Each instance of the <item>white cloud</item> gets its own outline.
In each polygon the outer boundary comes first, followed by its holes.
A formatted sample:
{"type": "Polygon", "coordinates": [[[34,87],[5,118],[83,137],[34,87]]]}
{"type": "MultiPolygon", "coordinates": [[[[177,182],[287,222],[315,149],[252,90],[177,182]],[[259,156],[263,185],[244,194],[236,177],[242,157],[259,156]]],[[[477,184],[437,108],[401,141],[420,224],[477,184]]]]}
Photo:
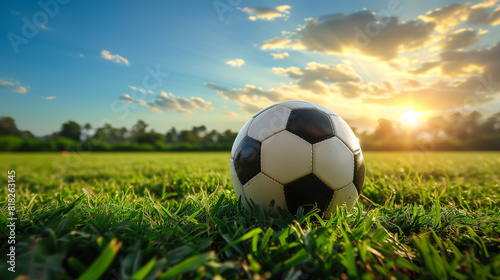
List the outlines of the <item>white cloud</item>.
{"type": "Polygon", "coordinates": [[[238,114],[235,112],[230,111],[226,111],[223,113],[234,118],[238,118],[238,114]]]}
{"type": "Polygon", "coordinates": [[[342,96],[343,99],[352,99],[364,95],[379,96],[394,88],[391,83],[385,83],[385,88],[372,83],[368,83],[363,80],[350,65],[346,64],[330,65],[313,62],[308,63],[305,68],[291,67],[286,68],[278,67],[271,68],[274,73],[286,75],[294,81],[290,84],[286,85],[282,85],[276,88],[264,89],[254,85],[248,84],[241,88],[235,88],[231,89],[212,83],[204,84],[209,88],[216,91],[223,98],[237,102],[245,112],[253,113],[271,104],[287,100],[305,100],[323,104],[332,102],[342,96]]]}
{"type": "Polygon", "coordinates": [[[235,101],[241,106],[243,110],[250,113],[254,113],[267,106],[273,103],[279,102],[285,100],[287,93],[287,89],[282,87],[278,89],[263,90],[262,88],[251,85],[247,85],[243,88],[237,89],[230,89],[220,86],[213,82],[205,83],[205,85],[211,89],[216,91],[219,95],[226,99],[235,101]]]}
{"type": "Polygon", "coordinates": [[[207,87],[215,91],[221,96],[238,104],[243,111],[254,113],[268,105],[286,100],[299,99],[325,104],[342,104],[342,108],[348,108],[347,104],[368,110],[379,116],[389,116],[397,108],[413,105],[415,110],[441,110],[468,106],[477,107],[498,99],[500,92],[500,43],[488,46],[490,37],[481,35],[494,32],[493,26],[500,24],[500,6],[498,1],[487,0],[478,4],[472,2],[453,4],[429,11],[413,19],[402,21],[396,16],[384,17],[368,10],[342,14],[333,14],[306,19],[304,25],[294,30],[284,31],[278,36],[264,42],[259,46],[263,50],[282,50],[271,53],[274,59],[282,59],[289,56],[287,50],[323,53],[346,57],[341,64],[331,65],[312,61],[305,66],[293,67],[274,67],[272,72],[287,76],[292,82],[263,88],[256,84],[247,84],[239,88],[230,88],[213,83],[205,83],[207,87]],[[480,29],[478,25],[488,25],[487,30],[480,29]]]}
{"type": "Polygon", "coordinates": [[[276,37],[262,43],[260,47],[264,50],[269,49],[279,49],[290,48],[290,44],[292,41],[292,40],[288,38],[284,38],[276,37]]]}
{"type": "Polygon", "coordinates": [[[474,5],[470,11],[467,21],[469,23],[484,25],[496,26],[496,25],[500,24],[500,5],[497,5],[496,1],[487,1],[474,5]],[[498,6],[494,9],[495,4],[498,6]]]}
{"type": "MultiPolygon", "coordinates": [[[[124,103],[127,104],[137,103],[141,106],[146,107],[150,112],[155,113],[162,113],[163,111],[172,112],[177,112],[181,113],[192,114],[192,110],[213,110],[214,108],[210,101],[206,101],[200,97],[183,97],[175,96],[171,93],[167,93],[162,91],[160,96],[154,99],[149,101],[142,99],[135,99],[128,94],[124,94],[119,96],[119,100],[124,103]]],[[[133,90],[139,90],[141,89],[133,86],[128,86],[133,90]]],[[[145,93],[148,91],[142,90],[141,93],[145,93]]]]}
{"type": "Polygon", "coordinates": [[[56,97],[54,96],[48,96],[46,97],[42,97],[43,99],[50,100],[56,99],[56,97]]]}
{"type": "Polygon", "coordinates": [[[349,82],[342,82],[331,85],[329,89],[330,93],[333,94],[337,93],[347,98],[356,98],[365,95],[372,95],[376,96],[381,95],[385,93],[390,90],[391,86],[387,86],[391,84],[386,84],[386,88],[383,88],[373,83],[367,83],[367,84],[360,82],[353,82],[347,81],[349,82]]]}
{"type": "Polygon", "coordinates": [[[3,89],[15,92],[22,94],[24,94],[28,91],[26,87],[19,84],[21,83],[17,82],[12,82],[0,79],[0,89],[3,89]]]}
{"type": "Polygon", "coordinates": [[[406,80],[405,78],[402,82],[403,85],[409,87],[418,87],[422,84],[420,82],[414,79],[408,78],[406,80]]]}
{"type": "Polygon", "coordinates": [[[427,72],[440,66],[441,64],[441,62],[432,60],[434,61],[426,61],[421,64],[419,68],[410,70],[408,71],[409,73],[417,75],[427,73],[427,72]]]}
{"type": "Polygon", "coordinates": [[[456,26],[462,21],[466,20],[467,16],[470,11],[468,4],[470,3],[455,3],[427,12],[425,15],[418,17],[426,22],[435,24],[435,30],[441,33],[447,32],[456,26]]]}
{"type": "Polygon", "coordinates": [[[455,28],[460,25],[471,24],[494,26],[500,24],[500,6],[498,1],[487,0],[476,4],[472,2],[456,3],[432,10],[413,19],[402,21],[396,16],[387,16],[365,9],[357,12],[347,13],[328,14],[317,18],[307,18],[304,24],[295,30],[283,31],[281,35],[262,42],[260,46],[262,50],[287,50],[287,49],[325,53],[333,55],[349,55],[357,54],[387,61],[395,61],[410,51],[419,51],[423,48],[434,46],[428,50],[428,54],[432,56],[444,48],[451,49],[469,46],[478,40],[478,36],[488,32],[483,30],[463,29],[459,33],[455,28]],[[452,30],[453,34],[447,34],[452,30]]]}
{"type": "Polygon", "coordinates": [[[484,7],[485,8],[491,7],[497,4],[498,4],[499,1],[497,0],[486,0],[484,1],[479,3],[472,6],[473,9],[478,8],[484,7]]]}
{"type": "Polygon", "coordinates": [[[269,21],[273,20],[277,18],[282,18],[287,19],[290,13],[291,6],[287,5],[283,5],[272,8],[266,7],[259,7],[247,8],[249,7],[241,8],[237,8],[240,10],[248,14],[249,14],[249,20],[253,21],[260,20],[265,20],[269,21]]]}
{"type": "Polygon", "coordinates": [[[305,90],[309,90],[316,94],[326,94],[330,91],[326,83],[353,82],[360,81],[361,79],[351,66],[345,64],[335,65],[328,65],[315,62],[311,62],[303,69],[296,67],[285,68],[277,67],[272,68],[274,72],[286,75],[295,80],[295,84],[305,90]]]}
{"type": "Polygon", "coordinates": [[[149,111],[156,114],[161,114],[162,112],[163,111],[155,107],[151,107],[150,106],[149,111]]]}
{"type": "Polygon", "coordinates": [[[234,58],[236,59],[226,61],[226,64],[231,66],[232,67],[240,67],[244,65],[245,63],[243,59],[239,58],[234,58]]]}
{"type": "Polygon", "coordinates": [[[288,52],[284,52],[282,53],[271,53],[271,56],[272,54],[274,60],[278,60],[283,59],[286,57],[289,57],[289,53],[288,52]]]}
{"type": "Polygon", "coordinates": [[[298,79],[311,80],[319,80],[329,82],[356,81],[361,79],[351,66],[346,64],[331,65],[323,64],[313,61],[309,62],[305,68],[301,69],[297,67],[291,67],[287,68],[275,67],[272,68],[275,73],[284,74],[292,78],[298,79]]]}
{"type": "Polygon", "coordinates": [[[127,103],[133,103],[136,101],[128,94],[124,94],[119,97],[119,98],[122,102],[127,103]]]}
{"type": "Polygon", "coordinates": [[[421,68],[416,70],[417,73],[424,73],[432,69],[437,68],[441,71],[440,80],[427,86],[420,87],[391,92],[390,94],[379,97],[370,97],[363,100],[366,103],[380,104],[386,106],[403,106],[410,103],[417,110],[439,110],[464,107],[469,106],[476,107],[491,102],[497,97],[500,92],[500,43],[498,43],[490,48],[466,51],[460,50],[453,50],[445,51],[440,54],[441,60],[424,63],[421,68]]]}
{"type": "Polygon", "coordinates": [[[262,88],[247,84],[244,88],[240,89],[232,89],[232,90],[222,87],[221,87],[214,83],[205,83],[207,87],[217,91],[221,96],[227,99],[233,100],[237,100],[252,99],[264,98],[271,101],[280,101],[283,97],[281,90],[272,89],[268,90],[263,90],[262,88]]]}
{"type": "Polygon", "coordinates": [[[144,88],[140,87],[136,87],[131,85],[127,86],[134,91],[138,91],[144,94],[149,93],[153,93],[153,92],[149,90],[150,91],[146,91],[144,88]]]}
{"type": "Polygon", "coordinates": [[[329,14],[316,19],[308,19],[305,25],[286,37],[275,37],[261,44],[261,49],[292,49],[313,51],[339,55],[355,50],[365,55],[386,60],[395,58],[401,49],[412,50],[424,46],[426,42],[430,40],[436,24],[432,21],[426,22],[419,19],[410,20],[405,22],[399,22],[398,17],[378,18],[373,11],[366,10],[346,14],[329,14]]]}
{"type": "Polygon", "coordinates": [[[101,50],[101,55],[104,59],[112,61],[113,63],[124,64],[128,66],[130,65],[128,59],[125,58],[117,54],[112,55],[109,51],[105,50],[101,50]]]}
{"type": "Polygon", "coordinates": [[[473,44],[478,40],[479,35],[486,34],[488,31],[476,30],[470,28],[466,29],[464,28],[455,31],[447,35],[442,45],[444,50],[450,50],[454,49],[463,48],[473,44]]]}
{"type": "Polygon", "coordinates": [[[172,112],[177,112],[189,114],[192,114],[192,110],[213,110],[214,108],[210,101],[206,101],[200,97],[189,97],[191,98],[175,96],[171,93],[167,93],[162,91],[161,96],[151,101],[147,102],[148,106],[155,109],[149,109],[154,111],[158,110],[172,112]]]}

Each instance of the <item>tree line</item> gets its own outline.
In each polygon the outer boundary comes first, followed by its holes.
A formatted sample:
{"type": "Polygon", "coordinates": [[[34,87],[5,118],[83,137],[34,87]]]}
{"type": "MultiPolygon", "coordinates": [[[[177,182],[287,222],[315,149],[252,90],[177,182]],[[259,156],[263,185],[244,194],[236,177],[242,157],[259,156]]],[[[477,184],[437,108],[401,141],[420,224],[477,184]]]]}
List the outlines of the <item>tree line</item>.
{"type": "MultiPolygon", "coordinates": [[[[110,124],[105,124],[99,127],[94,128],[88,123],[81,125],[73,121],[68,121],[62,124],[60,130],[42,137],[36,137],[29,131],[18,130],[14,118],[8,117],[0,117],[0,151],[57,151],[70,150],[115,151],[229,151],[237,133],[230,130],[220,132],[216,130],[210,130],[205,126],[194,126],[190,129],[178,130],[173,127],[163,133],[148,128],[148,124],[139,119],[130,129],[123,127],[114,127],[110,124]]],[[[360,141],[363,150],[419,150],[423,151],[446,150],[500,150],[500,111],[485,118],[478,110],[467,113],[458,112],[431,117],[416,126],[411,126],[397,121],[379,118],[377,127],[373,130],[359,133],[353,128],[360,141]]]]}
{"type": "Polygon", "coordinates": [[[376,129],[372,133],[364,132],[357,135],[360,140],[362,149],[367,150],[418,150],[426,152],[437,150],[500,150],[500,110],[486,118],[478,111],[473,111],[468,113],[460,112],[447,113],[427,118],[427,119],[416,126],[410,126],[400,122],[386,119],[379,119],[376,129]]]}
{"type": "Polygon", "coordinates": [[[23,131],[18,129],[14,119],[10,117],[0,117],[0,151],[52,151],[75,150],[110,151],[223,151],[230,150],[237,133],[230,130],[220,132],[216,130],[208,130],[206,126],[194,126],[189,130],[177,130],[174,126],[164,134],[148,128],[148,124],[142,120],[138,120],[130,129],[123,127],[114,127],[108,123],[94,129],[89,123],[81,125],[74,121],[68,121],[62,124],[60,130],[45,136],[39,137],[34,136],[30,131],[23,131]]]}

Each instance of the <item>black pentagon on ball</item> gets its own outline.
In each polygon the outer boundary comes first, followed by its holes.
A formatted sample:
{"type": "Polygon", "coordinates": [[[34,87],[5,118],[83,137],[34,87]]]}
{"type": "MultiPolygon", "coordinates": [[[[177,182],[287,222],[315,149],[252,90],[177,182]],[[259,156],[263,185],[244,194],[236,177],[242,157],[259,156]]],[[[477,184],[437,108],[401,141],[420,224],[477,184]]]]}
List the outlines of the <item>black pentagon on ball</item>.
{"type": "Polygon", "coordinates": [[[365,178],[365,165],[363,156],[361,150],[360,150],[354,154],[354,175],[353,182],[357,190],[359,195],[360,195],[362,191],[365,178]]]}
{"type": "MultiPolygon", "coordinates": [[[[321,211],[325,211],[333,197],[334,191],[330,188],[322,181],[318,177],[311,173],[290,183],[284,185],[285,195],[288,210],[294,215],[297,211],[298,207],[305,204],[316,204],[321,211]]],[[[305,207],[307,211],[311,209],[310,207],[305,207]]]]}
{"type": "Polygon", "coordinates": [[[261,142],[258,141],[250,137],[246,136],[241,142],[238,147],[235,154],[234,163],[235,170],[240,181],[242,185],[243,185],[260,172],[260,167],[261,142]]]}
{"type": "Polygon", "coordinates": [[[291,132],[302,138],[312,144],[319,142],[334,136],[334,132],[329,116],[315,109],[295,109],[292,110],[288,119],[286,129],[291,132]]]}

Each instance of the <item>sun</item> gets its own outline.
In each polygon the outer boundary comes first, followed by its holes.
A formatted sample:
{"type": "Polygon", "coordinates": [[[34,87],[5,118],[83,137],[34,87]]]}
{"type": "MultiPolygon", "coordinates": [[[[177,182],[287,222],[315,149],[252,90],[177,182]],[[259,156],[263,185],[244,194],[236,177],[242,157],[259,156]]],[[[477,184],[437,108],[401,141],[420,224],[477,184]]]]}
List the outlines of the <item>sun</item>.
{"type": "Polygon", "coordinates": [[[408,110],[400,115],[400,120],[405,123],[412,126],[416,126],[418,124],[419,120],[420,113],[412,111],[413,110],[408,110]]]}

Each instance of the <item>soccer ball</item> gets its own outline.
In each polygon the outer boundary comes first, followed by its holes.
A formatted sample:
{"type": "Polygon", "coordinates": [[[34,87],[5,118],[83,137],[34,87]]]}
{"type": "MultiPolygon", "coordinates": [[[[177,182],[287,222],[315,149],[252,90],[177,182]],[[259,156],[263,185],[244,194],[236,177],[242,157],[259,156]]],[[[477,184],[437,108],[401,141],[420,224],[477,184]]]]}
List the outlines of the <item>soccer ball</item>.
{"type": "Polygon", "coordinates": [[[348,210],[352,208],[362,190],[365,177],[365,164],[358,140],[351,129],[344,120],[328,108],[314,103],[302,101],[286,101],[268,107],[255,114],[241,129],[232,146],[230,161],[230,173],[236,195],[247,209],[251,209],[254,204],[261,204],[264,209],[274,216],[279,215],[278,206],[295,214],[300,205],[316,205],[327,218],[341,205],[345,203],[348,210]]]}

